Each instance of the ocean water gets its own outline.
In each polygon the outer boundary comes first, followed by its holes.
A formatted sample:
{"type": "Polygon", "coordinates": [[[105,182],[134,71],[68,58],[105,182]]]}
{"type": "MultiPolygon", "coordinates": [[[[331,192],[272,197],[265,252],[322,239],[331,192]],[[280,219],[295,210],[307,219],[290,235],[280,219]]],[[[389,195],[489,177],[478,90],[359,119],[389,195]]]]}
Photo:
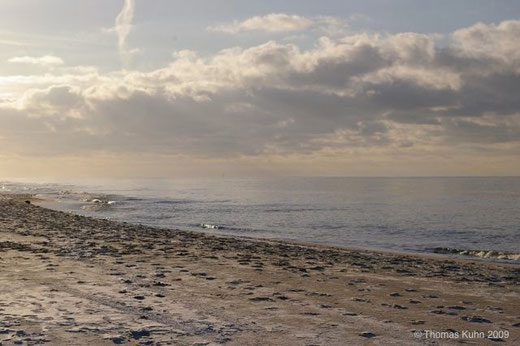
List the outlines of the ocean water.
{"type": "Polygon", "coordinates": [[[478,250],[492,250],[517,254],[520,250],[520,177],[483,178],[294,178],[150,179],[122,180],[73,180],[57,182],[0,181],[0,192],[22,192],[36,194],[49,200],[42,205],[55,209],[92,216],[148,225],[213,233],[262,238],[281,239],[363,248],[417,252],[433,252],[435,248],[444,248],[478,250]]]}

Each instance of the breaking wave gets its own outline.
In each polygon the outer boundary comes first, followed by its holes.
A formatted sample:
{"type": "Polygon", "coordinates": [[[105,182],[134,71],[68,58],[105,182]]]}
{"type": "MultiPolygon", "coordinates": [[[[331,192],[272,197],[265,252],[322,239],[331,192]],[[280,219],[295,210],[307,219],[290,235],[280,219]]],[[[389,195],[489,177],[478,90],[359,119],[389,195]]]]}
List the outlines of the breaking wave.
{"type": "Polygon", "coordinates": [[[514,253],[503,252],[491,250],[470,250],[466,249],[446,248],[439,247],[433,249],[433,253],[444,254],[452,254],[482,258],[491,259],[507,260],[520,261],[520,254],[514,253]]]}

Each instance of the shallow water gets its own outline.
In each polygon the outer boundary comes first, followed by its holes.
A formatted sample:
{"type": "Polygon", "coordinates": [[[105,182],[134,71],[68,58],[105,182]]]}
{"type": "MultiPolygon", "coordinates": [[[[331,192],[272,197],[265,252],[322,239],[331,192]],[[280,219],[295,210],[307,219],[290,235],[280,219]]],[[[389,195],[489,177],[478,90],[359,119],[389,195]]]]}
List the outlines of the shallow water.
{"type": "Polygon", "coordinates": [[[520,178],[274,178],[228,179],[198,179],[76,180],[32,183],[27,181],[0,182],[0,192],[22,192],[38,194],[56,201],[45,205],[56,209],[88,215],[156,226],[265,238],[274,238],[366,248],[419,252],[431,252],[437,247],[457,249],[490,250],[514,253],[520,253],[520,178]]]}

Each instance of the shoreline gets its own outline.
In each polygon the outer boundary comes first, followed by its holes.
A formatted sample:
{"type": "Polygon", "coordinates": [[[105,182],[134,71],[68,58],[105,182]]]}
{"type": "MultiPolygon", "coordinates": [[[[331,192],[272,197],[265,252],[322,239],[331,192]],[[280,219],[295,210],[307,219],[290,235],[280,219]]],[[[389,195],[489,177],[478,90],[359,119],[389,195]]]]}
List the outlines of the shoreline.
{"type": "MultiPolygon", "coordinates": [[[[129,221],[106,219],[115,222],[125,223],[167,230],[174,230],[178,231],[200,233],[212,236],[233,238],[245,240],[276,243],[289,245],[322,248],[332,248],[342,250],[374,252],[384,254],[405,255],[442,259],[447,259],[503,264],[514,266],[520,266],[520,254],[507,254],[514,255],[519,259],[502,259],[495,257],[483,257],[443,252],[414,251],[396,250],[380,248],[368,248],[333,244],[325,242],[308,242],[289,239],[279,238],[256,237],[244,235],[230,234],[216,232],[187,230],[149,225],[127,222],[129,221]]],[[[14,194],[11,196],[19,196],[15,199],[26,199],[31,201],[36,205],[47,209],[98,219],[94,216],[79,214],[73,211],[64,211],[52,208],[52,204],[58,203],[57,201],[46,199],[28,194],[14,194]]],[[[494,252],[501,253],[497,250],[482,249],[478,250],[467,250],[474,252],[484,251],[485,252],[494,252]]],[[[101,220],[106,218],[97,218],[101,220]]]]}
{"type": "MultiPolygon", "coordinates": [[[[0,342],[47,340],[51,344],[67,344],[71,339],[77,344],[155,343],[196,345],[241,344],[335,345],[367,343],[390,345],[427,344],[435,341],[414,337],[413,331],[508,330],[509,336],[501,340],[512,344],[520,342],[520,271],[514,264],[422,254],[378,251],[274,240],[223,236],[200,232],[171,230],[75,215],[24,203],[29,195],[0,195],[0,265],[4,276],[0,278],[0,285],[6,289],[0,294],[0,342]]],[[[458,340],[435,340],[447,345],[458,340]]]]}

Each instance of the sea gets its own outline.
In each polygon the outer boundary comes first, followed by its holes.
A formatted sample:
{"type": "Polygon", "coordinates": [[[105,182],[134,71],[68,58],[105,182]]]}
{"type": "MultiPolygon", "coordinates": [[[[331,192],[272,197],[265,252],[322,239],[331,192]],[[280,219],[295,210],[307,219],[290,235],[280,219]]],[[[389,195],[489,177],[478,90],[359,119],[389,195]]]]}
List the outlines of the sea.
{"type": "Polygon", "coordinates": [[[223,178],[200,179],[122,179],[42,180],[16,180],[0,181],[0,193],[30,193],[45,200],[40,205],[57,210],[95,217],[159,227],[255,238],[274,239],[360,248],[418,253],[434,253],[455,254],[520,261],[520,177],[439,177],[385,178],[329,177],[223,178]]]}

